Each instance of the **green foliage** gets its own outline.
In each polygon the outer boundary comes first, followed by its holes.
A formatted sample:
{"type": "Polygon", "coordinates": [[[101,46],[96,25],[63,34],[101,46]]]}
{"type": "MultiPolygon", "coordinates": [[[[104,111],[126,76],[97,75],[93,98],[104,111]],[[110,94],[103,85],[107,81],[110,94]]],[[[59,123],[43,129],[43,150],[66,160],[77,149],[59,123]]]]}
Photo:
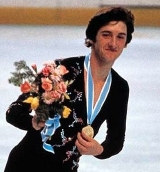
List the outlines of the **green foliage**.
{"type": "Polygon", "coordinates": [[[22,60],[18,62],[14,62],[15,70],[15,72],[11,72],[12,75],[8,80],[9,83],[19,87],[24,81],[25,80],[26,80],[30,83],[32,83],[34,81],[35,77],[35,75],[31,69],[29,68],[24,60],[22,60]]]}

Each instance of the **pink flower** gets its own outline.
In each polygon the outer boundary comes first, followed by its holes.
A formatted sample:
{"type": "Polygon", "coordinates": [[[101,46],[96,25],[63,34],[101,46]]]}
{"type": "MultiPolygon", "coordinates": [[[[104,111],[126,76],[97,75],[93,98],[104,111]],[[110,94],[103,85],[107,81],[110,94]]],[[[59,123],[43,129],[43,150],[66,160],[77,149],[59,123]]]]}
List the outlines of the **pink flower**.
{"type": "Polygon", "coordinates": [[[56,66],[55,62],[53,61],[47,61],[49,62],[45,62],[43,65],[51,68],[55,68],[56,66]]]}
{"type": "Polygon", "coordinates": [[[49,91],[45,92],[42,94],[42,98],[44,102],[44,103],[48,104],[52,104],[54,102],[58,101],[60,99],[61,95],[56,91],[52,91],[48,92],[49,91]]]}
{"type": "Polygon", "coordinates": [[[43,75],[47,77],[48,75],[49,77],[50,72],[50,68],[46,66],[42,69],[42,71],[43,75]]]}
{"type": "Polygon", "coordinates": [[[55,73],[53,74],[51,74],[50,77],[51,80],[56,82],[61,80],[61,77],[55,73]]]}
{"type": "Polygon", "coordinates": [[[56,68],[56,64],[53,62],[48,62],[44,63],[44,65],[45,67],[43,68],[49,68],[47,69],[51,72],[49,73],[54,73],[54,69],[56,68]]]}
{"type": "Polygon", "coordinates": [[[61,94],[57,91],[55,90],[50,92],[52,98],[56,101],[57,101],[61,98],[61,94]]]}
{"type": "Polygon", "coordinates": [[[48,78],[41,78],[42,84],[42,88],[46,91],[51,91],[53,87],[52,85],[52,81],[48,78]]]}
{"type": "Polygon", "coordinates": [[[55,69],[55,73],[57,73],[59,75],[63,75],[69,72],[66,68],[65,66],[61,65],[60,65],[56,68],[55,69]]]}
{"type": "Polygon", "coordinates": [[[57,87],[57,91],[61,93],[65,93],[67,90],[67,86],[65,82],[62,81],[58,83],[57,87]]]}
{"type": "Polygon", "coordinates": [[[23,93],[27,93],[30,92],[31,88],[31,86],[29,82],[25,81],[24,83],[20,85],[20,88],[23,93]]]}

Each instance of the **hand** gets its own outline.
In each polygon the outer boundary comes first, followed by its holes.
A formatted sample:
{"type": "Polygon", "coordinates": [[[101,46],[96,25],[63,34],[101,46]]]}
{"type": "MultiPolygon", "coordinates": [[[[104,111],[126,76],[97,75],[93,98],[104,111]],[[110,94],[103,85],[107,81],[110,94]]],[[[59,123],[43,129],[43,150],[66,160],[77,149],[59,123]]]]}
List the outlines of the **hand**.
{"type": "Polygon", "coordinates": [[[103,151],[103,147],[94,139],[86,135],[86,134],[82,132],[77,134],[77,139],[75,143],[75,144],[77,147],[77,148],[81,155],[91,155],[95,156],[101,154],[103,151]]]}
{"type": "Polygon", "coordinates": [[[45,125],[45,121],[42,121],[37,123],[37,115],[34,115],[32,119],[32,125],[35,130],[39,130],[43,128],[45,125]]]}

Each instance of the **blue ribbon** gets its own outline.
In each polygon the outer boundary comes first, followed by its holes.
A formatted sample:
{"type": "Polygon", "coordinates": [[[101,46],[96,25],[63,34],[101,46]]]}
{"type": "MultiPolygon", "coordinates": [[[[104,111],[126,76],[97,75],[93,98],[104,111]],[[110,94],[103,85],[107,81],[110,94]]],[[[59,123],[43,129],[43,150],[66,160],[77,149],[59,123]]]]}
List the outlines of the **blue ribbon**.
{"type": "Polygon", "coordinates": [[[60,127],[60,120],[61,116],[58,114],[57,114],[53,117],[55,118],[50,118],[46,121],[44,129],[41,131],[41,135],[43,144],[43,148],[47,151],[54,153],[55,153],[54,150],[53,146],[49,145],[51,144],[46,143],[46,142],[54,133],[57,128],[60,127]]]}
{"type": "Polygon", "coordinates": [[[110,90],[111,85],[112,81],[112,79],[111,70],[109,73],[103,86],[99,97],[94,107],[93,108],[94,94],[94,86],[92,78],[91,70],[90,65],[90,54],[85,57],[84,66],[86,70],[87,74],[87,100],[86,98],[87,104],[87,122],[88,124],[92,124],[92,123],[96,117],[105,101],[107,97],[110,90]]]}

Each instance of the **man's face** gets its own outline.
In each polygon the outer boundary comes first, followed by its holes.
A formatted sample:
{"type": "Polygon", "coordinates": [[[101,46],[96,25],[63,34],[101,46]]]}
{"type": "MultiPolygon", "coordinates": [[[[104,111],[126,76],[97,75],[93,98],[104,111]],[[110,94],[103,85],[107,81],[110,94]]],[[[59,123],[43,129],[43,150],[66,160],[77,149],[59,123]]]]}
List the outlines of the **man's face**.
{"type": "Polygon", "coordinates": [[[126,46],[127,33],[127,29],[126,24],[121,21],[113,21],[108,24],[104,26],[98,31],[95,42],[94,43],[93,41],[92,50],[97,57],[104,61],[111,62],[113,62],[119,57],[123,50],[126,46]]]}

